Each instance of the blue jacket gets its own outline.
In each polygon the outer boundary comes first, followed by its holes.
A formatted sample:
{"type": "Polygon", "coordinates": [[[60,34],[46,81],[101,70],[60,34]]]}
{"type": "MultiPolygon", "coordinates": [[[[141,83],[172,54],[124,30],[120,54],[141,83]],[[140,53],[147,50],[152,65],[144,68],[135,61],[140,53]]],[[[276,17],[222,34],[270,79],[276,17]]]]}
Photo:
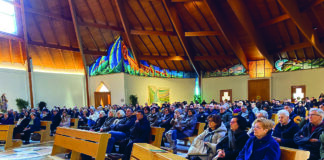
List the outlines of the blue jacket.
{"type": "Polygon", "coordinates": [[[121,120],[118,124],[114,126],[112,130],[116,131],[120,131],[125,133],[128,137],[130,133],[130,128],[134,125],[136,118],[136,117],[137,116],[133,115],[129,117],[127,117],[121,120]]]}
{"type": "Polygon", "coordinates": [[[300,116],[300,117],[304,117],[305,118],[306,111],[304,106],[298,107],[300,106],[296,106],[294,109],[294,113],[300,116]]]}
{"type": "Polygon", "coordinates": [[[11,117],[6,118],[8,119],[3,118],[2,120],[1,118],[0,124],[5,125],[13,125],[14,123],[14,119],[11,117]]]}
{"type": "Polygon", "coordinates": [[[260,140],[258,139],[254,136],[250,137],[249,139],[242,150],[239,154],[236,160],[280,160],[280,148],[278,143],[273,139],[271,135],[271,131],[269,131],[267,135],[261,139],[260,140]]]}
{"type": "Polygon", "coordinates": [[[279,123],[276,126],[274,130],[273,135],[275,137],[281,138],[280,146],[288,147],[293,148],[297,148],[297,145],[295,144],[293,139],[295,134],[299,131],[299,128],[297,124],[292,120],[290,120],[290,121],[287,125],[283,126],[279,123]]]}

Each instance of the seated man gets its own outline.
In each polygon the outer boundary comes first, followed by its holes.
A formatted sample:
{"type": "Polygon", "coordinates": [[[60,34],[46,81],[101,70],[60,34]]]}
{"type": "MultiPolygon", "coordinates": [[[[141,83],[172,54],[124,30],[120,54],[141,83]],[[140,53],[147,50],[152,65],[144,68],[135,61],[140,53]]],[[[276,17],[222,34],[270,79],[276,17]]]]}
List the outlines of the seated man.
{"type": "Polygon", "coordinates": [[[101,127],[104,123],[107,117],[104,111],[100,111],[99,116],[99,117],[96,122],[95,125],[89,128],[91,132],[92,131],[99,131],[101,127]]]}
{"type": "Polygon", "coordinates": [[[289,105],[290,104],[285,104],[284,109],[288,111],[289,113],[289,117],[293,122],[294,120],[297,115],[294,113],[293,106],[289,105]]]}
{"type": "Polygon", "coordinates": [[[51,115],[49,113],[48,109],[43,109],[41,116],[41,120],[44,121],[51,121],[51,115]]]}
{"type": "Polygon", "coordinates": [[[150,124],[145,115],[143,114],[146,114],[142,111],[140,110],[138,111],[137,111],[136,115],[137,121],[136,119],[135,124],[130,130],[130,139],[125,149],[125,155],[123,158],[123,160],[129,160],[130,158],[131,153],[133,145],[133,143],[149,143],[150,131],[151,131],[150,124]]]}
{"type": "Polygon", "coordinates": [[[126,116],[124,119],[120,120],[118,124],[114,125],[111,126],[111,131],[107,133],[111,134],[111,138],[108,141],[108,143],[106,153],[111,153],[114,146],[115,142],[123,140],[129,137],[130,131],[130,129],[134,124],[137,116],[133,115],[133,110],[130,108],[129,107],[126,111],[126,116]]]}
{"type": "Polygon", "coordinates": [[[24,135],[22,136],[22,140],[25,140],[24,144],[29,144],[29,142],[31,134],[32,133],[36,131],[39,131],[40,130],[41,122],[40,124],[40,120],[38,117],[37,118],[35,113],[31,113],[30,115],[31,121],[30,119],[30,124],[25,128],[23,132],[24,132],[24,135]]]}
{"type": "Polygon", "coordinates": [[[248,124],[248,127],[251,127],[252,124],[256,118],[255,115],[250,109],[250,112],[245,105],[241,106],[241,113],[240,111],[238,115],[242,116],[243,117],[247,120],[248,124]]]}
{"type": "Polygon", "coordinates": [[[232,113],[228,112],[227,111],[225,106],[224,105],[220,107],[220,114],[222,121],[226,127],[227,128],[231,127],[230,126],[230,122],[232,118],[232,113]]]}
{"type": "Polygon", "coordinates": [[[4,115],[2,119],[0,121],[0,125],[13,125],[14,124],[14,120],[11,116],[10,118],[7,111],[5,114],[4,112],[4,115]]]}
{"type": "Polygon", "coordinates": [[[55,109],[54,108],[52,117],[51,119],[52,123],[50,127],[51,131],[51,135],[53,135],[53,134],[56,129],[60,124],[61,122],[61,118],[60,114],[59,114],[57,109],[55,109]]]}
{"type": "Polygon", "coordinates": [[[293,140],[294,136],[299,130],[299,128],[297,124],[295,123],[290,119],[289,120],[289,115],[288,111],[284,110],[279,110],[278,113],[279,122],[276,126],[273,133],[273,137],[279,144],[281,146],[292,148],[297,148],[297,145],[295,144],[293,140]]]}
{"type": "Polygon", "coordinates": [[[324,130],[324,125],[323,121],[324,113],[321,109],[313,108],[312,108],[309,113],[309,123],[305,124],[301,130],[295,134],[294,138],[294,142],[298,145],[299,149],[310,151],[310,156],[309,160],[316,160],[320,159],[320,150],[321,142],[320,144],[319,139],[320,133],[321,135],[324,130]]]}
{"type": "Polygon", "coordinates": [[[19,115],[19,119],[13,131],[13,137],[17,139],[20,138],[20,133],[24,132],[23,131],[28,125],[30,121],[29,115],[28,112],[25,112],[26,116],[22,114],[19,115]]]}

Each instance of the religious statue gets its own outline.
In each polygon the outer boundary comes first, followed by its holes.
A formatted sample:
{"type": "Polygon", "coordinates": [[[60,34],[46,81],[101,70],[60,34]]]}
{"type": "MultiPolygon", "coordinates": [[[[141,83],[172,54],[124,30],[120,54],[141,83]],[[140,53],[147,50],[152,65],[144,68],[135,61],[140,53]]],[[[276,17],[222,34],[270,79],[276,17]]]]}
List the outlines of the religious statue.
{"type": "Polygon", "coordinates": [[[1,98],[0,99],[0,110],[5,111],[7,111],[7,105],[8,101],[5,94],[2,94],[1,98]]]}

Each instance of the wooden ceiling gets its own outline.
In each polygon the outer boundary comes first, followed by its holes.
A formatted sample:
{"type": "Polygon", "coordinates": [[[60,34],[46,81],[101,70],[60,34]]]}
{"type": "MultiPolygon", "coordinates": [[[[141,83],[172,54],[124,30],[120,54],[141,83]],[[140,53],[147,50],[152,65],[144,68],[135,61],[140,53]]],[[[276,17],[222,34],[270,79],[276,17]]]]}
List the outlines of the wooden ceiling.
{"type": "MultiPolygon", "coordinates": [[[[324,0],[72,0],[75,10],[86,63],[86,65],[90,65],[101,55],[105,55],[106,50],[118,36],[122,36],[135,55],[137,60],[146,60],[151,64],[167,69],[181,71],[209,71],[228,67],[241,63],[247,68],[250,61],[267,59],[272,65],[277,60],[282,58],[303,60],[324,57],[324,0]]],[[[82,69],[83,65],[68,0],[24,0],[28,39],[29,51],[35,65],[53,68],[82,69]]],[[[21,13],[17,11],[18,29],[18,36],[11,38],[0,32],[0,46],[0,61],[21,63],[25,58],[19,48],[23,33],[19,23],[21,13]]],[[[17,9],[21,7],[18,0],[14,3],[17,9]]]]}

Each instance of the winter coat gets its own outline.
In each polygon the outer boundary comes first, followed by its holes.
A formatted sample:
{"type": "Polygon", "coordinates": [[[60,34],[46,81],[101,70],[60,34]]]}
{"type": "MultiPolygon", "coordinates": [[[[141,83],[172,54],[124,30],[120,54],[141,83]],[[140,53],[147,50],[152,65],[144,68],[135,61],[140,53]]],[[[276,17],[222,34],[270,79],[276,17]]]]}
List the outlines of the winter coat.
{"type": "Polygon", "coordinates": [[[261,139],[257,139],[257,137],[253,136],[249,138],[241,152],[239,154],[236,160],[279,160],[280,158],[280,147],[278,143],[273,139],[271,135],[271,131],[269,131],[266,136],[261,139]]]}
{"type": "Polygon", "coordinates": [[[99,131],[101,127],[105,121],[107,117],[108,116],[104,116],[102,117],[97,119],[97,120],[94,126],[91,127],[91,129],[95,131],[99,131]]]}
{"type": "Polygon", "coordinates": [[[159,118],[159,113],[152,114],[152,113],[148,115],[147,118],[150,123],[151,126],[156,126],[157,124],[157,122],[159,118]]]}
{"type": "Polygon", "coordinates": [[[304,106],[296,106],[294,109],[294,113],[300,116],[300,117],[304,117],[305,119],[306,111],[304,106]]]}
{"type": "Polygon", "coordinates": [[[318,160],[320,157],[320,152],[319,147],[320,149],[321,144],[318,140],[318,142],[310,142],[309,140],[313,138],[318,139],[324,130],[324,123],[321,123],[311,134],[312,126],[314,126],[310,123],[306,123],[301,130],[294,135],[294,142],[298,145],[299,149],[310,151],[310,156],[309,160],[318,160]],[[301,134],[304,137],[300,137],[301,134]]]}
{"type": "Polygon", "coordinates": [[[129,137],[130,132],[130,128],[134,125],[136,118],[136,117],[137,116],[133,115],[129,117],[125,117],[125,118],[120,120],[118,124],[112,126],[112,130],[116,131],[120,131],[125,133],[127,137],[128,135],[129,137]]]}
{"type": "Polygon", "coordinates": [[[220,113],[220,114],[222,121],[227,128],[231,127],[230,126],[230,122],[233,116],[230,112],[226,112],[226,110],[224,113],[220,113]]]}
{"type": "Polygon", "coordinates": [[[107,132],[111,130],[111,128],[110,128],[116,118],[114,117],[108,117],[105,121],[101,127],[102,128],[102,132],[107,132]]]}
{"type": "Polygon", "coordinates": [[[236,160],[237,157],[239,153],[243,148],[249,138],[246,131],[242,131],[237,133],[229,133],[232,131],[229,131],[226,135],[226,136],[222,138],[222,139],[217,145],[216,150],[220,149],[224,150],[225,154],[225,157],[223,158],[219,158],[219,160],[236,160]],[[230,138],[229,134],[234,134],[235,139],[234,143],[234,147],[230,146],[230,138]]]}
{"type": "Polygon", "coordinates": [[[272,136],[279,138],[281,138],[281,142],[278,144],[281,146],[292,148],[298,148],[298,147],[294,142],[294,136],[299,130],[299,129],[298,125],[291,120],[290,121],[287,125],[284,125],[284,126],[279,123],[276,125],[272,136]]]}
{"type": "Polygon", "coordinates": [[[185,118],[184,118],[180,121],[181,131],[188,137],[192,136],[193,133],[195,129],[197,121],[195,116],[193,114],[192,116],[188,116],[185,118]]]}
{"type": "Polygon", "coordinates": [[[217,145],[220,141],[225,135],[227,131],[227,129],[226,127],[222,122],[221,126],[214,130],[212,130],[209,128],[208,128],[205,130],[199,135],[195,138],[192,145],[193,145],[199,141],[209,142],[207,143],[208,149],[208,157],[204,156],[200,157],[199,158],[203,160],[211,160],[217,153],[216,147],[217,145]]]}
{"type": "Polygon", "coordinates": [[[202,112],[198,112],[200,113],[196,114],[197,120],[197,122],[202,123],[206,123],[207,117],[208,117],[208,113],[202,112]]]}
{"type": "Polygon", "coordinates": [[[131,129],[130,130],[130,138],[131,138],[133,142],[138,143],[149,143],[151,127],[150,128],[150,123],[147,119],[145,115],[139,122],[135,123],[131,129]]]}
{"type": "Polygon", "coordinates": [[[169,114],[163,116],[159,119],[157,123],[158,125],[159,126],[165,128],[165,131],[167,131],[172,127],[170,123],[171,119],[173,118],[173,114],[169,113],[169,114]],[[162,120],[165,120],[163,123],[162,120]]]}

